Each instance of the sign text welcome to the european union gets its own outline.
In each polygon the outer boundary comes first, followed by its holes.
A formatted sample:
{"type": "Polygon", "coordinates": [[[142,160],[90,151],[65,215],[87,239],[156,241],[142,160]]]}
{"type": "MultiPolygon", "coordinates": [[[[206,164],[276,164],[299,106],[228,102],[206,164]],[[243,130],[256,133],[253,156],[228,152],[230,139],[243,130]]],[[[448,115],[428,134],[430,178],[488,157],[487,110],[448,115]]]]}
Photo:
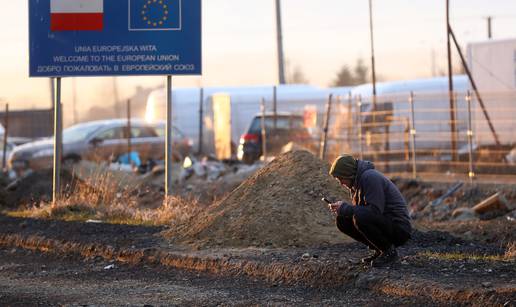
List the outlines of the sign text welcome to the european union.
{"type": "Polygon", "coordinates": [[[37,77],[156,75],[201,75],[201,0],[29,0],[30,77],[37,77]]]}

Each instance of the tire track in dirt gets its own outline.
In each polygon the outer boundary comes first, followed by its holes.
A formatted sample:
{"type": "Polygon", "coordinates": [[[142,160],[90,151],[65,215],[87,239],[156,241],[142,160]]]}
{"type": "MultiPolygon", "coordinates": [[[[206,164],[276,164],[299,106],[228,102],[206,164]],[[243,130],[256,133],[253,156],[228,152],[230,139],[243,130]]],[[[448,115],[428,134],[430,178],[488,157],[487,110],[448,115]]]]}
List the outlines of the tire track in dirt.
{"type": "MultiPolygon", "coordinates": [[[[50,239],[40,235],[0,234],[0,245],[80,258],[88,258],[101,257],[107,260],[114,260],[131,264],[150,264],[185,270],[205,272],[227,276],[244,276],[261,279],[273,284],[300,285],[312,287],[353,287],[385,294],[395,297],[423,297],[433,302],[448,303],[502,305],[516,301],[516,286],[509,284],[504,287],[486,289],[481,286],[469,287],[460,284],[454,287],[439,284],[425,277],[406,277],[395,270],[385,269],[369,269],[351,264],[347,258],[327,260],[323,262],[297,261],[294,253],[288,252],[277,260],[271,259],[271,251],[263,257],[251,256],[257,252],[241,256],[228,255],[225,251],[215,250],[193,251],[169,251],[157,248],[136,249],[89,243],[50,239]]],[[[350,243],[350,251],[345,256],[357,256],[357,249],[350,243]]]]}

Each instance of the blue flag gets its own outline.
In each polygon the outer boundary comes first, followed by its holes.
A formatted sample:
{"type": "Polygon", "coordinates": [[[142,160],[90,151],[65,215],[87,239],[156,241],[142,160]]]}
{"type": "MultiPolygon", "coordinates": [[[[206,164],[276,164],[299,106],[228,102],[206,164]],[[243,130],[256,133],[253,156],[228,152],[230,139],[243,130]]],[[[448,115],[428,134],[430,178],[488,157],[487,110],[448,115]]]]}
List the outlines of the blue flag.
{"type": "Polygon", "coordinates": [[[129,0],[129,30],[138,31],[167,30],[181,30],[181,0],[129,0]]]}

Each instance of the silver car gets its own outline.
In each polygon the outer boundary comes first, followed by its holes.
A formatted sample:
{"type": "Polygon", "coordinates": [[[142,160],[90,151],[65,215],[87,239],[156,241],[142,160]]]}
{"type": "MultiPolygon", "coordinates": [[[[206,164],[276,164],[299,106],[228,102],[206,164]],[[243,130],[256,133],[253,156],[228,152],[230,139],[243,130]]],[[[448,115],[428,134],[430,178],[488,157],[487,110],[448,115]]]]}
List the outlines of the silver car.
{"type": "MultiPolygon", "coordinates": [[[[82,159],[96,161],[112,161],[128,152],[128,132],[127,119],[114,119],[110,120],[95,121],[78,124],[63,130],[63,162],[76,162],[82,159]]],[[[131,148],[133,152],[137,152],[142,162],[148,161],[149,159],[158,160],[164,159],[165,150],[164,123],[150,124],[142,120],[134,119],[131,123],[131,148]]],[[[9,166],[19,175],[29,170],[37,170],[52,167],[53,155],[53,138],[48,138],[38,141],[32,142],[16,147],[9,156],[9,166]]],[[[190,153],[192,142],[181,133],[177,128],[173,126],[173,156],[174,160],[180,160],[190,153]]]]}

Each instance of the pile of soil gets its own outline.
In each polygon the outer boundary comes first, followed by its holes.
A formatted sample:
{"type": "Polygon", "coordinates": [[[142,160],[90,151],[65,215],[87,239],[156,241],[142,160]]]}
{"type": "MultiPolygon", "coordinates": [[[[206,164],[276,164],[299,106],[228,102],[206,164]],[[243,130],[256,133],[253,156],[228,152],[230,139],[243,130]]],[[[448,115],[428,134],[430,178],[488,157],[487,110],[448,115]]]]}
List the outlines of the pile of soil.
{"type": "MultiPolygon", "coordinates": [[[[0,194],[0,205],[9,208],[17,208],[26,207],[39,204],[41,202],[47,202],[52,200],[53,173],[53,169],[46,169],[32,172],[8,185],[0,194]]],[[[61,173],[61,189],[62,193],[68,193],[74,189],[75,185],[79,183],[79,180],[72,175],[69,171],[63,170],[61,173]]]]}
{"type": "Polygon", "coordinates": [[[250,177],[221,201],[207,208],[199,215],[164,232],[164,236],[176,243],[193,245],[198,248],[213,246],[236,247],[293,247],[332,244],[345,242],[345,236],[337,230],[334,220],[325,203],[320,200],[323,196],[333,200],[349,200],[349,192],[340,186],[328,173],[329,165],[306,151],[296,151],[283,154],[250,177]]]}

